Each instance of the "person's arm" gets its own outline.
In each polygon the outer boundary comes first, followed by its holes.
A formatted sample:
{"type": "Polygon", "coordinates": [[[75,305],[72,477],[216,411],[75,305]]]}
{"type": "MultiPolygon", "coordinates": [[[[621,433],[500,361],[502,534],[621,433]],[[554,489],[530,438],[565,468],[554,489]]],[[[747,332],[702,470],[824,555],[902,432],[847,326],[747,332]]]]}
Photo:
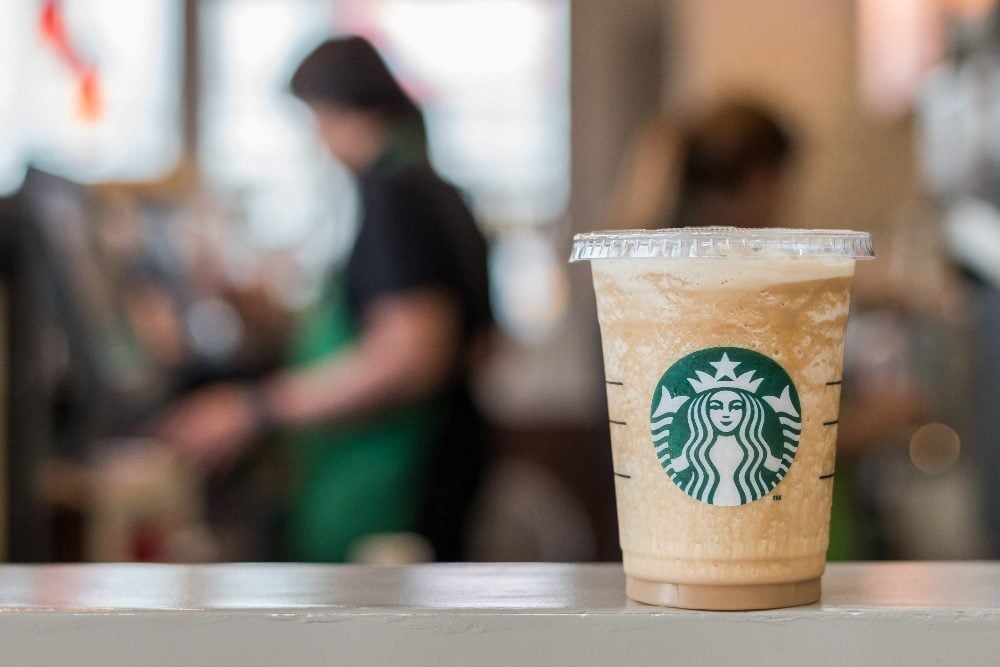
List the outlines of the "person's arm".
{"type": "Polygon", "coordinates": [[[278,427],[348,419],[430,394],[442,386],[452,372],[460,337],[459,312],[452,299],[439,290],[424,289],[403,294],[382,297],[373,303],[364,315],[363,330],[359,340],[345,351],[310,368],[282,372],[266,382],[262,389],[271,419],[278,427]]]}
{"type": "Polygon", "coordinates": [[[186,456],[211,468],[237,455],[264,425],[275,428],[348,420],[433,393],[443,385],[452,372],[461,335],[459,310],[453,300],[443,291],[426,288],[378,298],[365,310],[360,338],[352,346],[311,367],[281,372],[251,387],[234,383],[215,385],[194,394],[171,411],[158,433],[186,456]]]}

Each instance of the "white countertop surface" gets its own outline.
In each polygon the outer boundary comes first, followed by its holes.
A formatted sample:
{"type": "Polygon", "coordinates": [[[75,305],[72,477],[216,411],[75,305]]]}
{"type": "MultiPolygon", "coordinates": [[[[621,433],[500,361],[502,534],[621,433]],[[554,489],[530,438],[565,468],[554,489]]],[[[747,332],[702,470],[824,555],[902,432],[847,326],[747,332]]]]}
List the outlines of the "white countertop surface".
{"type": "Polygon", "coordinates": [[[446,564],[396,568],[277,564],[177,565],[113,564],[0,567],[0,645],[22,659],[9,664],[199,664],[280,665],[325,663],[406,665],[617,664],[720,664],[733,659],[743,664],[925,664],[1000,665],[1000,562],[960,563],[861,563],[829,565],[821,604],[762,612],[699,612],[652,607],[629,601],[624,594],[624,577],[618,564],[446,564]]]}

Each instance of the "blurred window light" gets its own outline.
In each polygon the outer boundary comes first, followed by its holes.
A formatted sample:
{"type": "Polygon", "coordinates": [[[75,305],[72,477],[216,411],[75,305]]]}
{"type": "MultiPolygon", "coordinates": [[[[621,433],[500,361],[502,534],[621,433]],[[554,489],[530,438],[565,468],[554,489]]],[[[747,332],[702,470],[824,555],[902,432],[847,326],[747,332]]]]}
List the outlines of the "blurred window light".
{"type": "Polygon", "coordinates": [[[0,8],[0,196],[11,193],[19,187],[23,179],[24,173],[23,155],[24,149],[21,131],[20,107],[18,100],[20,79],[16,75],[14,63],[18,63],[21,54],[23,37],[22,28],[26,23],[27,3],[13,2],[5,2],[0,8]]]}
{"type": "MultiPolygon", "coordinates": [[[[568,0],[268,0],[210,0],[200,4],[202,69],[200,160],[211,183],[238,197],[252,225],[265,241],[290,243],[309,234],[315,225],[306,184],[315,182],[320,149],[304,110],[286,93],[287,81],[295,64],[314,43],[331,34],[360,33],[371,38],[427,113],[432,157],[438,170],[470,194],[478,214],[486,224],[546,223],[558,218],[566,205],[569,177],[568,0]],[[296,210],[262,211],[265,201],[285,201],[296,210]],[[278,191],[293,196],[270,197],[262,190],[278,191]]],[[[344,198],[345,179],[339,177],[335,190],[344,198]]],[[[322,191],[331,191],[329,180],[322,191]]]]}
{"type": "Polygon", "coordinates": [[[951,207],[944,219],[945,238],[948,244],[950,252],[965,266],[971,269],[980,277],[996,288],[1000,288],[1000,212],[994,205],[975,197],[965,196],[957,200],[951,207]]]}
{"type": "Polygon", "coordinates": [[[15,0],[0,4],[0,189],[13,189],[26,162],[81,182],[148,180],[161,177],[177,165],[181,151],[181,94],[182,4],[173,0],[146,0],[137,3],[114,0],[15,0]]]}
{"type": "Polygon", "coordinates": [[[942,58],[944,51],[944,27],[940,0],[859,0],[857,7],[859,84],[862,101],[872,111],[886,115],[898,115],[909,110],[929,68],[942,58]]]}
{"type": "Polygon", "coordinates": [[[568,281],[561,258],[557,257],[551,241],[534,229],[517,229],[501,235],[495,239],[490,257],[490,273],[498,279],[492,281],[492,301],[499,325],[517,339],[529,343],[539,343],[545,341],[563,321],[568,305],[568,281]]]}
{"type": "Polygon", "coordinates": [[[565,208],[569,186],[569,59],[568,43],[569,3],[564,0],[411,0],[345,0],[345,29],[369,35],[379,46],[426,111],[433,159],[443,175],[470,192],[478,214],[488,224],[544,224],[557,219],[565,208]]]}
{"type": "Polygon", "coordinates": [[[322,265],[336,246],[344,247],[348,233],[330,240],[331,252],[316,252],[316,236],[334,228],[345,230],[350,224],[330,225],[330,221],[349,221],[355,208],[354,195],[348,175],[325,154],[306,109],[288,94],[288,81],[294,67],[310,48],[333,31],[333,4],[328,0],[210,0],[200,4],[201,91],[199,160],[209,185],[222,197],[242,228],[237,232],[243,241],[255,248],[298,248],[301,263],[308,266],[322,265]]]}

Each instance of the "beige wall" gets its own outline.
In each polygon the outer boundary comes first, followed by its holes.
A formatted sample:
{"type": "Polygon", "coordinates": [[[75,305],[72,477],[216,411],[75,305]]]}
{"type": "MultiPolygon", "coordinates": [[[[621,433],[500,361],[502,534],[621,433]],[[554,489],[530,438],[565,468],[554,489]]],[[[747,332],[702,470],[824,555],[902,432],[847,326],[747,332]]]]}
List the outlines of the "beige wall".
{"type": "Polygon", "coordinates": [[[669,71],[664,84],[664,106],[674,110],[687,110],[719,96],[734,93],[752,94],[785,112],[801,136],[804,148],[785,223],[793,226],[819,227],[880,228],[895,215],[898,206],[914,192],[913,147],[908,119],[874,119],[859,106],[856,81],[855,7],[849,0],[666,0],[666,29],[670,46],[669,71]]]}
{"type": "Polygon", "coordinates": [[[662,95],[664,68],[663,0],[628,0],[611,2],[580,0],[572,3],[572,66],[571,89],[572,119],[572,198],[570,207],[575,229],[581,231],[614,226],[608,219],[608,200],[615,183],[617,171],[634,132],[652,115],[657,113],[662,95]]]}

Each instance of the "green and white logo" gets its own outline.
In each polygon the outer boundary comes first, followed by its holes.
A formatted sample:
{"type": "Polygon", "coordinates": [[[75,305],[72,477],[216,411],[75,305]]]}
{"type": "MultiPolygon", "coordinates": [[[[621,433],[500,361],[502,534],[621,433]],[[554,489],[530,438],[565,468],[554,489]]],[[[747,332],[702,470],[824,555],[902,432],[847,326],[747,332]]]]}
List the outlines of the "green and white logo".
{"type": "Polygon", "coordinates": [[[780,365],[765,355],[744,348],[716,347],[694,352],[677,361],[662,376],[653,394],[651,422],[654,449],[660,463],[671,480],[689,496],[712,505],[731,506],[746,504],[765,496],[781,481],[795,457],[801,430],[800,400],[792,380],[780,365]]]}

